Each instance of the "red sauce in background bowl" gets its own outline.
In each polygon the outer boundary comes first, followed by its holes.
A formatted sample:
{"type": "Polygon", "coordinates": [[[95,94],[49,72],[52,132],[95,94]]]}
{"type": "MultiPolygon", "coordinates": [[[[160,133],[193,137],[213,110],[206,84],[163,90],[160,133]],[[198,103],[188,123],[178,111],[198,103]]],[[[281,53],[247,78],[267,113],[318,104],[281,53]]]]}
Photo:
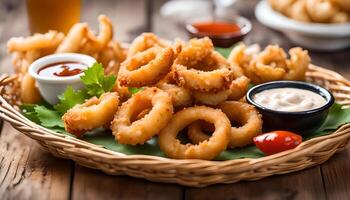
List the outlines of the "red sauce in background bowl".
{"type": "Polygon", "coordinates": [[[226,34],[229,34],[240,33],[241,29],[239,25],[231,23],[223,22],[196,22],[192,23],[192,25],[196,30],[199,34],[211,36],[218,36],[226,34]]]}
{"type": "Polygon", "coordinates": [[[68,61],[66,62],[59,62],[47,65],[43,67],[38,70],[38,74],[41,76],[48,77],[65,77],[74,76],[79,74],[83,72],[83,71],[87,66],[82,63],[78,62],[72,62],[68,61]]]}
{"type": "Polygon", "coordinates": [[[194,37],[198,38],[207,36],[214,42],[214,46],[221,47],[229,47],[238,42],[244,39],[244,38],[250,31],[252,27],[250,22],[248,19],[241,17],[237,17],[236,19],[231,21],[227,20],[219,19],[215,21],[211,20],[200,19],[191,21],[186,25],[186,29],[190,37],[194,37]]]}

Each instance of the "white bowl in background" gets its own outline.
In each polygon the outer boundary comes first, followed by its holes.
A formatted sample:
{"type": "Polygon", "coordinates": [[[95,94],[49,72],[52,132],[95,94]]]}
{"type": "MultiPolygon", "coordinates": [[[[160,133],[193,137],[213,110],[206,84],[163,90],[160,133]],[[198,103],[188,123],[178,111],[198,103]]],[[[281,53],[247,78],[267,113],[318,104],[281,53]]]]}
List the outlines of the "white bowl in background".
{"type": "Polygon", "coordinates": [[[59,54],[54,54],[43,57],[35,61],[30,65],[29,69],[29,73],[36,81],[37,86],[42,97],[46,101],[52,105],[58,104],[58,95],[62,94],[68,86],[72,86],[74,90],[75,89],[81,89],[83,86],[80,77],[83,73],[78,74],[73,76],[63,77],[44,77],[39,75],[38,73],[41,68],[46,66],[52,64],[60,62],[79,62],[85,65],[87,68],[93,65],[96,61],[94,58],[87,55],[74,53],[61,53],[59,54]]]}
{"type": "Polygon", "coordinates": [[[161,16],[167,19],[180,24],[185,24],[185,23],[188,19],[202,17],[207,17],[212,11],[212,7],[211,2],[207,1],[199,0],[175,0],[177,1],[172,0],[174,1],[169,1],[165,3],[164,4],[160,9],[160,12],[161,16]]]}
{"type": "Polygon", "coordinates": [[[267,26],[271,28],[282,32],[293,42],[301,46],[312,49],[317,50],[326,51],[330,51],[342,49],[346,48],[350,46],[350,23],[334,24],[309,23],[305,23],[294,20],[287,17],[273,10],[267,1],[268,0],[263,0],[258,3],[255,10],[255,14],[258,21],[267,26]]]}

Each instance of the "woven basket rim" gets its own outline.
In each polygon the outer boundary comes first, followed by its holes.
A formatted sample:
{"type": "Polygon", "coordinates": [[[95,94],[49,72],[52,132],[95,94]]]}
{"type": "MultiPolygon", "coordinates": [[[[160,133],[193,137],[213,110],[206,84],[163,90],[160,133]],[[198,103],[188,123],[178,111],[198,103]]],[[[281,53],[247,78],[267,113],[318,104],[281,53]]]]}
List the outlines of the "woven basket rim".
{"type": "MultiPolygon", "coordinates": [[[[38,126],[48,134],[52,135],[58,138],[62,138],[62,137],[68,141],[77,142],[83,142],[85,147],[87,142],[93,149],[98,148],[102,148],[107,154],[107,152],[111,155],[122,156],[137,159],[141,157],[145,159],[150,159],[162,161],[173,162],[183,161],[190,162],[196,162],[201,161],[199,162],[216,163],[214,164],[220,163],[227,164],[238,160],[243,161],[249,161],[260,162],[277,158],[282,157],[287,154],[290,154],[299,151],[302,147],[307,146],[310,141],[320,140],[321,144],[324,140],[333,138],[335,134],[337,134],[339,129],[341,130],[350,126],[349,124],[345,124],[341,126],[334,132],[330,133],[326,135],[316,137],[303,142],[296,148],[278,153],[273,155],[266,156],[259,158],[240,158],[229,160],[210,160],[212,161],[197,159],[176,159],[170,158],[151,155],[139,154],[134,154],[130,155],[120,152],[115,151],[105,148],[101,145],[93,144],[72,136],[58,133],[46,128],[32,122],[34,125],[38,126]]],[[[350,86],[350,82],[344,78],[344,79],[350,86]]],[[[333,73],[333,71],[325,69],[326,70],[333,73]]],[[[2,101],[6,101],[1,97],[2,101]]],[[[17,112],[24,117],[21,113],[17,112]]],[[[321,67],[316,67],[319,68],[321,67]]]]}
{"type": "MultiPolygon", "coordinates": [[[[211,161],[196,159],[175,159],[150,155],[137,154],[129,155],[111,150],[103,147],[103,146],[90,143],[71,136],[58,133],[38,125],[26,118],[10,104],[8,104],[4,98],[0,95],[0,117],[7,121],[18,130],[37,141],[42,145],[50,146],[54,149],[64,148],[64,153],[56,155],[74,160],[86,166],[99,169],[108,173],[115,174],[102,166],[89,165],[89,163],[84,163],[76,157],[77,155],[88,159],[92,162],[106,164],[116,164],[116,162],[124,161],[133,162],[129,165],[162,165],[172,166],[180,171],[183,169],[185,174],[185,170],[203,170],[203,174],[207,168],[215,167],[218,168],[217,175],[224,176],[220,168],[230,167],[230,172],[236,172],[243,171],[246,169],[240,169],[239,165],[249,165],[252,171],[262,167],[267,167],[277,160],[282,163],[292,160],[298,159],[302,156],[316,151],[332,142],[336,143],[340,143],[350,138],[350,123],[340,126],[335,132],[325,135],[316,137],[303,142],[297,147],[293,149],[275,154],[258,158],[241,158],[229,160],[217,160],[211,161]]],[[[341,87],[345,87],[347,91],[350,91],[350,82],[339,74],[333,71],[318,67],[314,65],[310,65],[307,74],[308,77],[319,76],[319,73],[324,73],[329,75],[330,79],[335,78],[341,87]]],[[[172,177],[168,179],[160,179],[161,182],[175,182],[183,185],[196,186],[204,186],[221,182],[227,183],[232,181],[224,179],[226,181],[211,180],[204,183],[197,182],[193,183],[187,183],[185,178],[173,181],[177,178],[172,177]]],[[[151,180],[159,180],[156,178],[150,178],[146,175],[131,172],[123,168],[125,174],[145,178],[151,180]]],[[[0,80],[0,85],[6,85],[13,76],[3,76],[0,80]]],[[[238,179],[241,180],[254,180],[257,178],[251,177],[238,179]]],[[[338,148],[331,154],[332,155],[341,148],[338,148]]],[[[275,172],[272,174],[283,173],[288,172],[275,172]]],[[[309,167],[315,164],[308,164],[309,167]]],[[[350,100],[348,96],[345,100],[350,100]]],[[[293,169],[288,171],[297,171],[293,169]]],[[[271,174],[263,176],[265,177],[271,174]]]]}

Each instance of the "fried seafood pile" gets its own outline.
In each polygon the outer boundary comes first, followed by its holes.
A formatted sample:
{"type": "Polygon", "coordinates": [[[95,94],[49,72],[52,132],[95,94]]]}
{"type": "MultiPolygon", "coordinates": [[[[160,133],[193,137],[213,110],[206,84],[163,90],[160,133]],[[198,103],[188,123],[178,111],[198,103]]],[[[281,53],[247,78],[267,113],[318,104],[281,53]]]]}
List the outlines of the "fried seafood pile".
{"type": "Polygon", "coordinates": [[[126,52],[121,47],[118,41],[113,40],[113,29],[111,21],[105,15],[100,15],[98,18],[100,24],[98,36],[91,31],[86,23],[77,23],[71,28],[67,35],[56,31],[50,31],[44,34],[35,34],[26,38],[20,37],[11,38],[7,44],[8,51],[12,54],[12,60],[15,72],[19,75],[20,91],[20,98],[23,103],[37,103],[41,97],[35,85],[35,81],[28,73],[28,68],[31,63],[37,59],[46,55],[57,53],[80,53],[90,55],[105,66],[105,72],[108,74],[117,74],[120,63],[124,61],[126,57],[126,52]]]}
{"type": "MultiPolygon", "coordinates": [[[[36,59],[45,55],[60,52],[77,52],[91,55],[104,64],[107,74],[113,73],[117,78],[115,90],[90,99],[69,109],[62,117],[66,131],[80,137],[85,133],[96,128],[109,128],[118,143],[130,145],[141,145],[157,135],[160,148],[168,157],[180,159],[203,159],[210,160],[215,158],[227,148],[231,149],[248,145],[253,142],[253,138],[261,133],[263,121],[255,107],[246,103],[244,97],[251,81],[256,84],[274,80],[303,80],[310,60],[307,52],[299,48],[290,49],[290,59],[282,49],[275,45],[266,47],[263,51],[256,47],[247,47],[243,44],[238,45],[232,50],[230,57],[226,59],[214,49],[212,41],[207,37],[200,39],[192,39],[187,42],[178,39],[173,42],[164,41],[151,33],[144,33],[134,39],[127,51],[122,50],[119,43],[112,40],[112,28],[108,18],[100,16],[100,34],[95,36],[84,23],[76,24],[66,36],[53,30],[43,35],[38,34],[27,38],[19,38],[11,39],[8,43],[9,50],[14,54],[14,61],[16,72],[22,75],[23,95],[31,95],[36,91],[35,82],[27,73],[28,65],[36,59]],[[184,143],[178,138],[178,134],[187,135],[190,142],[184,143]],[[128,90],[137,88],[141,91],[129,96],[128,90]]],[[[23,102],[32,102],[37,99],[22,97],[23,102]]]]}
{"type": "Polygon", "coordinates": [[[258,84],[271,81],[282,80],[305,80],[305,75],[311,60],[309,56],[307,51],[300,48],[301,47],[296,47],[289,50],[290,59],[288,58],[286,53],[283,49],[276,45],[269,45],[261,52],[259,45],[253,45],[249,47],[242,43],[234,48],[228,58],[229,62],[238,65],[243,71],[244,75],[246,75],[254,84],[258,84]]]}
{"type": "Polygon", "coordinates": [[[99,98],[94,98],[81,105],[77,105],[64,114],[63,119],[67,131],[80,136],[90,130],[100,127],[110,128],[118,143],[130,145],[141,145],[157,135],[160,148],[168,157],[180,159],[203,159],[210,160],[215,158],[223,151],[228,148],[242,147],[252,143],[252,138],[261,133],[263,122],[261,116],[253,106],[243,102],[251,79],[256,83],[279,79],[298,80],[304,79],[309,59],[307,52],[297,48],[289,50],[292,58],[288,59],[284,51],[277,46],[269,46],[264,51],[251,53],[249,49],[242,44],[233,49],[229,59],[225,59],[222,55],[215,51],[210,38],[194,39],[187,42],[176,40],[172,43],[164,42],[152,33],[144,33],[136,38],[131,44],[125,61],[121,63],[117,78],[117,84],[121,87],[144,88],[126,100],[118,99],[118,92],[106,93],[99,98]],[[190,143],[183,144],[178,138],[179,134],[187,135],[190,143]],[[266,68],[270,71],[261,74],[266,68]],[[260,70],[257,74],[254,70],[260,70]],[[279,75],[269,74],[273,72],[279,75]]]}
{"type": "Polygon", "coordinates": [[[317,23],[345,23],[350,21],[350,0],[268,0],[272,8],[286,16],[296,20],[304,22],[317,23]]]}

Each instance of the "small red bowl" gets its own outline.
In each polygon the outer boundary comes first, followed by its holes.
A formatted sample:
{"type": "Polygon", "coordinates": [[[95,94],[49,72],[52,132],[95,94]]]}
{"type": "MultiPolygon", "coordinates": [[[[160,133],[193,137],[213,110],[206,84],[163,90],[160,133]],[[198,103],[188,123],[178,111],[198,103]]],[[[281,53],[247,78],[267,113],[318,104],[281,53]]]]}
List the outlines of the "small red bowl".
{"type": "Polygon", "coordinates": [[[235,19],[231,20],[219,18],[214,20],[207,18],[196,19],[192,20],[187,23],[186,24],[186,29],[191,39],[192,38],[196,37],[197,38],[205,37],[209,37],[213,42],[214,46],[219,47],[223,47],[225,48],[230,47],[234,44],[238,42],[243,40],[246,35],[251,31],[252,27],[252,26],[251,22],[247,19],[243,17],[239,16],[238,15],[235,19]],[[216,34],[212,34],[205,32],[200,32],[195,26],[196,23],[211,23],[209,22],[213,22],[233,24],[237,25],[240,29],[239,31],[224,33],[216,34]]]}

